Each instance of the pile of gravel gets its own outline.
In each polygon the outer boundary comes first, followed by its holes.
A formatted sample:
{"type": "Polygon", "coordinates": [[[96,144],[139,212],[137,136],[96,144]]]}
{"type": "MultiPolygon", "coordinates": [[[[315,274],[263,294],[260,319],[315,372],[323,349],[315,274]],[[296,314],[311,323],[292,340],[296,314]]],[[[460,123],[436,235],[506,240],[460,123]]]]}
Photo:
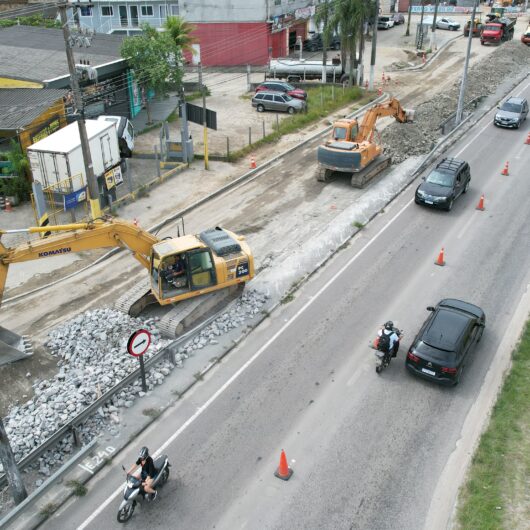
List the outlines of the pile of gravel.
{"type": "MultiPolygon", "coordinates": [[[[391,154],[393,162],[397,164],[410,157],[415,156],[425,155],[434,147],[441,137],[440,125],[456,111],[461,81],[459,80],[447,91],[419,105],[415,110],[414,124],[405,124],[393,123],[384,129],[381,134],[386,153],[391,154]]],[[[499,85],[507,80],[516,78],[523,72],[528,70],[529,53],[527,47],[522,45],[519,41],[511,41],[501,45],[486,58],[472,66],[469,70],[465,97],[465,101],[469,102],[480,96],[486,96],[495,92],[499,85]]]]}
{"type": "MultiPolygon", "coordinates": [[[[51,331],[46,345],[55,356],[59,357],[59,371],[55,378],[41,381],[36,380],[33,386],[34,397],[22,405],[12,407],[4,421],[5,426],[16,460],[21,459],[116,384],[138,367],[138,361],[126,353],[126,345],[131,332],[140,328],[148,329],[152,333],[153,341],[145,357],[149,358],[171,342],[161,338],[154,319],[144,321],[130,317],[113,309],[103,308],[85,312],[51,331]]],[[[162,360],[149,370],[146,376],[148,392],[161,384],[176,366],[181,368],[186,359],[209,344],[217,344],[220,336],[238,327],[259,313],[267,299],[266,295],[250,290],[244,293],[231,308],[219,316],[199,333],[180,347],[174,358],[175,364],[167,360],[162,360]]],[[[78,433],[84,444],[103,431],[115,436],[119,433],[120,416],[119,409],[131,407],[137,397],[144,396],[139,378],[116,394],[92,416],[79,427],[78,433]]],[[[53,467],[61,463],[73,450],[73,438],[69,434],[54,448],[41,457],[37,465],[40,475],[49,476],[53,467]]]]}

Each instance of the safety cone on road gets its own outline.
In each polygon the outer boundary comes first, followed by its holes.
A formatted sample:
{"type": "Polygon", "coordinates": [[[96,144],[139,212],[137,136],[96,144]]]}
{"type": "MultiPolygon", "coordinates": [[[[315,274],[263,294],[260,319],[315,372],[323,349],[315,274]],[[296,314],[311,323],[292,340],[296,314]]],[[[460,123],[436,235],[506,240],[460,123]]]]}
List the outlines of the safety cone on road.
{"type": "Polygon", "coordinates": [[[250,169],[255,169],[257,167],[255,158],[256,157],[252,156],[250,158],[250,169]]]}
{"type": "Polygon", "coordinates": [[[276,477],[286,481],[292,476],[293,470],[288,466],[286,456],[283,448],[281,452],[280,463],[278,468],[274,474],[276,477]]]}
{"type": "Polygon", "coordinates": [[[485,210],[484,203],[484,194],[482,194],[478,203],[476,207],[477,211],[478,210],[484,211],[485,210]]]}
{"type": "Polygon", "coordinates": [[[443,266],[445,265],[444,256],[444,248],[442,247],[437,259],[435,262],[435,264],[439,266],[443,266]]]}
{"type": "Polygon", "coordinates": [[[7,212],[11,212],[12,210],[12,205],[10,201],[8,200],[6,200],[5,203],[5,211],[7,212]]]}
{"type": "Polygon", "coordinates": [[[509,174],[509,162],[507,161],[502,171],[501,170],[501,175],[508,176],[509,174]]]}
{"type": "Polygon", "coordinates": [[[526,145],[530,145],[530,132],[529,132],[525,142],[526,145]]]}

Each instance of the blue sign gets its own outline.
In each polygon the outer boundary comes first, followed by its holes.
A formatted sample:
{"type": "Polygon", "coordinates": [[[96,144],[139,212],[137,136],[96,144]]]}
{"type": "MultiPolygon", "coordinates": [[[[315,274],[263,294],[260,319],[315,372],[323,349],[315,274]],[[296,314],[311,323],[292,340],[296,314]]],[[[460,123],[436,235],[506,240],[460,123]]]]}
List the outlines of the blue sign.
{"type": "Polygon", "coordinates": [[[74,208],[80,203],[87,200],[87,188],[85,187],[77,191],[64,195],[64,210],[66,210],[74,208]]]}
{"type": "Polygon", "coordinates": [[[236,276],[237,278],[245,276],[249,274],[249,266],[248,262],[244,262],[239,264],[236,269],[236,276]]]}

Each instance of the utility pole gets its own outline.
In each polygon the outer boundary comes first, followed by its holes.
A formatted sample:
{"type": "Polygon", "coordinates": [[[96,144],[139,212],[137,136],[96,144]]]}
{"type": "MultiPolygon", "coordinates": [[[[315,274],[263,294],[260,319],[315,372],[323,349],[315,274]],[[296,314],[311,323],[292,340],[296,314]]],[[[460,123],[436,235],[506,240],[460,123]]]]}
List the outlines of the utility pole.
{"type": "Polygon", "coordinates": [[[206,88],[204,84],[202,84],[202,63],[199,62],[198,66],[199,68],[199,78],[201,82],[200,87],[202,93],[203,113],[203,129],[204,151],[204,166],[207,171],[209,169],[208,150],[208,134],[207,130],[206,109],[206,88]]]}
{"type": "Polygon", "coordinates": [[[437,16],[438,12],[439,0],[435,0],[435,7],[434,12],[433,21],[431,29],[431,45],[430,43],[431,52],[435,52],[437,48],[436,39],[436,24],[437,16]]]}
{"type": "Polygon", "coordinates": [[[374,90],[375,69],[376,55],[377,33],[377,25],[379,10],[379,0],[375,0],[375,6],[372,25],[372,31],[371,54],[370,69],[369,86],[369,90],[374,90]]]}
{"type": "Polygon", "coordinates": [[[408,10],[407,28],[406,31],[405,36],[410,36],[410,26],[412,10],[412,0],[410,0],[408,10]]]}
{"type": "Polygon", "coordinates": [[[421,8],[420,27],[420,31],[419,38],[417,44],[417,49],[421,49],[423,46],[423,39],[424,35],[423,34],[423,24],[424,14],[425,4],[425,0],[421,0],[421,8]]]}
{"type": "Polygon", "coordinates": [[[15,460],[3,423],[1,416],[0,417],[0,461],[2,465],[9,484],[14,501],[18,505],[27,497],[27,493],[15,460]]]}
{"type": "Polygon", "coordinates": [[[68,4],[62,4],[58,6],[65,44],[68,65],[70,76],[70,83],[73,94],[77,117],[82,153],[84,161],[86,177],[88,188],[92,220],[101,217],[101,211],[99,199],[99,191],[97,181],[94,174],[85,121],[83,103],[78,81],[73,53],[70,43],[70,31],[68,26],[67,11],[68,4]]]}
{"type": "Polygon", "coordinates": [[[465,92],[467,80],[467,74],[468,68],[471,49],[471,45],[473,37],[473,31],[475,19],[478,0],[475,0],[472,13],[466,54],[464,68],[458,102],[457,110],[455,120],[455,127],[458,126],[462,119],[464,102],[465,92]]]}

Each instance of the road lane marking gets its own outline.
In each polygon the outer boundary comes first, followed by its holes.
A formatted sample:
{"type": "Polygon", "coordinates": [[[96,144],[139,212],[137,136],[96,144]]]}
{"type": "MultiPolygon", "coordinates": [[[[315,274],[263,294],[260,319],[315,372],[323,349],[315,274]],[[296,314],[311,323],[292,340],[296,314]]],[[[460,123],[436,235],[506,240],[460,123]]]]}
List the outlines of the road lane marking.
{"type": "MultiPolygon", "coordinates": [[[[297,312],[243,365],[201,406],[197,410],[172,436],[165,441],[154,454],[155,457],[159,455],[199,417],[253,362],[260,357],[263,352],[293,323],[298,319],[313,302],[317,300],[319,296],[375,242],[388,228],[415,200],[411,198],[389,222],[380,229],[370,241],[362,248],[340,269],[336,275],[332,278],[297,312]]],[[[99,505],[85,521],[81,525],[77,527],[77,530],[83,530],[103,512],[123,490],[123,485],[120,485],[103,503],[99,505]]],[[[454,157],[458,156],[473,143],[490,124],[488,122],[454,157]]],[[[486,119],[486,115],[481,119],[486,119]]]]}
{"type": "MultiPolygon", "coordinates": [[[[202,414],[254,361],[260,357],[262,353],[268,349],[271,344],[313,304],[326,289],[344,273],[351,265],[356,260],[385,232],[388,228],[415,200],[411,198],[396,214],[392,219],[377,232],[373,238],[369,241],[325,284],[321,287],[319,291],[298,310],[261,348],[238,369],[204,404],[197,408],[196,412],[185,421],[157,450],[153,456],[156,458],[202,414]]],[[[123,485],[120,485],[103,503],[99,505],[85,521],[81,525],[77,527],[77,530],[83,530],[99,516],[102,512],[123,490],[123,485]]]]}
{"type": "Polygon", "coordinates": [[[457,236],[457,239],[461,239],[461,238],[467,230],[471,224],[475,219],[477,214],[476,210],[469,218],[467,222],[464,225],[462,229],[457,236]]]}

